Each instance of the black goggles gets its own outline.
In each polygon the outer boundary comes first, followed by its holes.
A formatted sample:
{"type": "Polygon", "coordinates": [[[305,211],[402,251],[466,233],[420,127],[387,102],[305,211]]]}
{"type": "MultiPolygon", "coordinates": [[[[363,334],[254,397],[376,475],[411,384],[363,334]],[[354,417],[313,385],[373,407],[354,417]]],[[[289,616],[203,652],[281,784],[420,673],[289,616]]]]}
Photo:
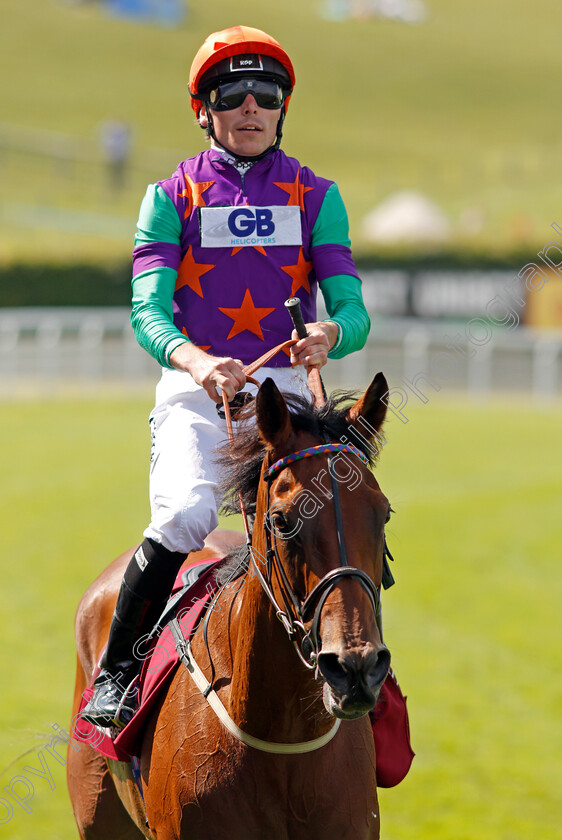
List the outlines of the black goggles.
{"type": "Polygon", "coordinates": [[[245,78],[230,82],[225,82],[212,89],[208,95],[208,103],[210,108],[215,111],[225,111],[232,110],[241,106],[245,100],[248,94],[252,94],[258,106],[265,109],[274,110],[282,107],[284,99],[283,89],[277,82],[270,80],[262,80],[250,78],[245,78]]]}

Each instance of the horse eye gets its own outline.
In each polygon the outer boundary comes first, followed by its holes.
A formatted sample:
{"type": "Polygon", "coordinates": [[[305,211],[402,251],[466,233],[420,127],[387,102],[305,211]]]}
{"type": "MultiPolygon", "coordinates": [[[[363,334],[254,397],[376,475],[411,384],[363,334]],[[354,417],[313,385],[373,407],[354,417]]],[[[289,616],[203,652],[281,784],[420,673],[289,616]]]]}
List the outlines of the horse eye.
{"type": "Polygon", "coordinates": [[[389,506],[386,517],[385,522],[386,525],[389,521],[390,520],[393,509],[389,506]]]}
{"type": "Polygon", "coordinates": [[[276,512],[272,517],[271,521],[274,528],[278,531],[288,530],[288,523],[285,517],[282,513],[276,512]]]}

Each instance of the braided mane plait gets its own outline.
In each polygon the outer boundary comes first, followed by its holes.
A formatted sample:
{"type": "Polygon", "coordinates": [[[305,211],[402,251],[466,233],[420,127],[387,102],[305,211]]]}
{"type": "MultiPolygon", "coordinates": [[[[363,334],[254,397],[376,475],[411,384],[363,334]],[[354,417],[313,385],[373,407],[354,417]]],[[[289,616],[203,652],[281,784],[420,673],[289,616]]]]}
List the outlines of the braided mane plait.
{"type": "MultiPolygon", "coordinates": [[[[261,467],[266,451],[266,447],[260,438],[255,420],[255,401],[244,411],[244,418],[235,428],[234,441],[220,448],[217,460],[221,465],[222,476],[218,491],[225,496],[222,509],[227,515],[241,512],[237,493],[241,493],[246,510],[249,515],[254,515],[261,467]]],[[[349,423],[345,416],[351,404],[357,399],[357,393],[350,391],[335,391],[321,407],[314,406],[303,396],[292,394],[283,394],[291,416],[292,424],[296,432],[309,432],[323,442],[325,434],[330,441],[339,441],[344,437],[349,438],[349,423]]],[[[364,445],[360,438],[354,437],[352,442],[368,459],[369,463],[373,463],[373,450],[364,445]]]]}

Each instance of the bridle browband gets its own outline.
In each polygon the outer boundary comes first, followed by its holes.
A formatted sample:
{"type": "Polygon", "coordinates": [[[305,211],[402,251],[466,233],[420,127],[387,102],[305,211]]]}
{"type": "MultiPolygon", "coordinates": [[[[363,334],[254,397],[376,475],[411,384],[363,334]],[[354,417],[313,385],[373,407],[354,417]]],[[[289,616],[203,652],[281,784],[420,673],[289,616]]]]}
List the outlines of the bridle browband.
{"type": "Polygon", "coordinates": [[[368,465],[368,459],[361,451],[351,444],[327,443],[315,446],[306,448],[295,452],[276,461],[272,466],[268,468],[264,474],[265,479],[270,480],[276,476],[280,471],[290,464],[298,460],[310,457],[317,454],[321,454],[329,452],[344,451],[348,452],[357,456],[362,460],[364,464],[368,465]]]}

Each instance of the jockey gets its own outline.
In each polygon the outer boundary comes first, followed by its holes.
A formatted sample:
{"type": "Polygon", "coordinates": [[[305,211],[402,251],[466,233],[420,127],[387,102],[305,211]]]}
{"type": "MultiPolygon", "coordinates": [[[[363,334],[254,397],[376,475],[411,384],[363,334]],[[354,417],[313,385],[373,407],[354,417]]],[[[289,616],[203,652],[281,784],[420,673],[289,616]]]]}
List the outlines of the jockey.
{"type": "Polygon", "coordinates": [[[94,692],[81,717],[99,726],[124,726],[135,712],[125,693],[141,664],[134,654],[134,644],[156,624],[187,554],[202,548],[205,539],[218,523],[218,466],[214,458],[217,445],[226,438],[225,424],[215,411],[223,391],[230,402],[246,384],[243,367],[288,338],[293,327],[283,301],[292,295],[300,298],[308,335],[296,343],[289,354],[279,351],[257,377],[272,377],[282,390],[302,391],[307,387],[302,365],[324,366],[328,358],[339,358],[363,348],[370,326],[350,248],[347,214],[336,184],[319,176],[280,150],[283,125],[296,78],[290,58],[277,41],[256,28],[237,26],[210,35],[194,57],[189,79],[190,103],[211,147],[180,163],[173,176],[149,186],[141,206],[133,256],[132,325],[139,343],[163,365],[150,422],[152,441],[150,471],[151,521],[124,574],[94,692]],[[316,293],[320,287],[329,316],[325,321],[316,320],[316,293]]]}

